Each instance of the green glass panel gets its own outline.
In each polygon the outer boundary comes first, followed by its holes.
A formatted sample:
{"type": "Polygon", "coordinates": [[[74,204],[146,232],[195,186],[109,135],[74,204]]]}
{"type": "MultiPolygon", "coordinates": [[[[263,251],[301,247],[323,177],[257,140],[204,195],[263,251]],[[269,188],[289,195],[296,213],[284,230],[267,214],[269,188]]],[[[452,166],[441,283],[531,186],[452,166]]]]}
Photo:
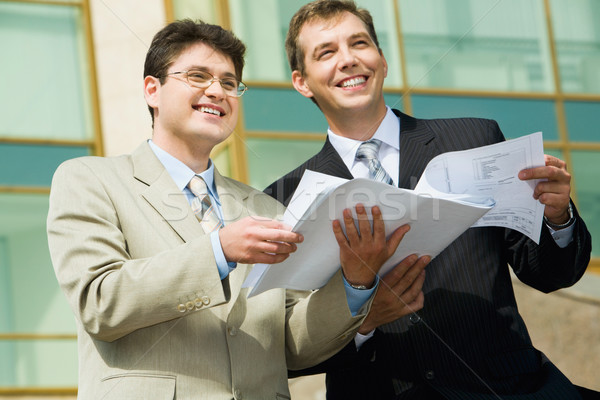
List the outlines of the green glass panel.
{"type": "Polygon", "coordinates": [[[4,315],[0,320],[0,332],[7,333],[75,333],[76,329],[74,318],[66,300],[58,285],[49,255],[46,231],[46,221],[48,209],[48,195],[38,194],[0,193],[0,275],[3,279],[0,309],[4,315]]]}
{"type": "MultiPolygon", "coordinates": [[[[244,76],[245,80],[289,82],[291,74],[286,55],[284,43],[290,20],[295,12],[309,1],[303,0],[230,0],[230,6],[232,25],[233,30],[248,46],[244,76]]],[[[363,0],[355,2],[361,7],[367,8],[373,17],[380,46],[389,64],[389,70],[385,85],[397,87],[402,85],[400,65],[400,56],[393,5],[389,0],[363,0]]]]}
{"type": "Polygon", "coordinates": [[[600,257],[600,249],[596,241],[600,236],[600,188],[598,184],[598,169],[596,166],[600,165],[600,152],[588,151],[572,151],[572,161],[573,165],[571,170],[575,181],[578,204],[578,210],[585,221],[593,239],[592,252],[593,257],[600,257]]]}
{"type": "Polygon", "coordinates": [[[262,190],[276,180],[297,167],[320,150],[323,145],[323,141],[305,140],[282,140],[260,139],[246,139],[249,170],[249,175],[250,185],[260,190],[262,190]]]}
{"type": "MultiPolygon", "coordinates": [[[[325,133],[328,126],[326,119],[314,103],[301,95],[293,89],[253,88],[243,96],[244,121],[246,129],[252,131],[297,132],[304,132],[325,133]]],[[[397,94],[384,94],[386,104],[393,108],[403,109],[402,97],[397,94]]]]}
{"type": "Polygon", "coordinates": [[[215,24],[219,23],[217,15],[216,5],[214,0],[173,0],[173,10],[175,19],[182,19],[187,18],[196,19],[200,19],[205,22],[215,24]]]}
{"type": "Polygon", "coordinates": [[[0,45],[4,60],[11,60],[0,64],[0,106],[2,113],[0,120],[0,136],[9,137],[68,139],[85,139],[93,136],[91,119],[87,70],[84,59],[82,28],[79,23],[81,18],[80,7],[4,2],[0,2],[0,45]]]}
{"type": "Polygon", "coordinates": [[[471,89],[510,91],[527,91],[550,92],[554,90],[552,66],[542,0],[397,0],[399,5],[405,48],[408,82],[408,86],[419,87],[471,89]]]}
{"type": "Polygon", "coordinates": [[[27,145],[0,143],[0,185],[19,186],[50,186],[52,177],[57,167],[65,160],[90,154],[89,148],[81,146],[57,146],[27,145]]]}
{"type": "Polygon", "coordinates": [[[550,0],[552,20],[556,45],[562,91],[569,93],[600,93],[600,28],[599,24],[600,18],[600,2],[596,0],[550,0]]]}
{"type": "Polygon", "coordinates": [[[506,138],[514,138],[539,131],[543,132],[544,140],[558,140],[558,130],[554,102],[547,100],[536,100],[468,97],[412,95],[412,102],[414,115],[421,118],[440,118],[477,117],[493,119],[497,121],[506,138]]]}
{"type": "Polygon", "coordinates": [[[310,132],[325,133],[328,125],[324,117],[316,105],[293,89],[280,89],[258,88],[253,87],[243,96],[244,122],[247,130],[268,131],[310,132]]]}
{"type": "Polygon", "coordinates": [[[76,340],[45,340],[0,341],[0,364],[0,387],[23,388],[34,388],[38,387],[49,388],[55,387],[59,388],[70,387],[76,388],[78,375],[77,346],[76,340]]]}
{"type": "MultiPolygon", "coordinates": [[[[600,132],[597,130],[600,125],[600,102],[581,102],[569,101],[564,104],[565,108],[567,125],[569,137],[570,141],[600,142],[600,132]]],[[[600,63],[597,68],[600,70],[600,63]]]]}

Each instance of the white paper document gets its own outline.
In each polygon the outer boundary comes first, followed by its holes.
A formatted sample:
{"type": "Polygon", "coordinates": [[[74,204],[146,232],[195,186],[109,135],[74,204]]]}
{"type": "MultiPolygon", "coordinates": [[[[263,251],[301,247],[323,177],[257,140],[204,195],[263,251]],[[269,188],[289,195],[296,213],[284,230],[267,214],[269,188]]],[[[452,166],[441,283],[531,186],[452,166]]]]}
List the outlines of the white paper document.
{"type": "Polygon", "coordinates": [[[282,263],[272,265],[256,264],[244,283],[244,287],[252,287],[249,297],[273,288],[312,290],[323,287],[339,268],[339,247],[332,230],[332,220],[342,220],[342,211],[347,208],[353,209],[356,204],[363,203],[369,212],[375,204],[381,209],[387,236],[403,224],[411,224],[411,230],[407,233],[394,254],[378,272],[382,276],[403,259],[411,254],[436,256],[470,226],[500,226],[515,229],[529,236],[537,243],[540,235],[544,206],[532,198],[535,182],[522,182],[516,176],[521,169],[544,165],[542,134],[538,133],[492,145],[463,151],[444,153],[432,159],[427,166],[415,190],[402,189],[367,179],[348,180],[306,170],[284,214],[284,222],[292,226],[294,231],[304,235],[304,242],[298,245],[298,250],[282,263]]]}

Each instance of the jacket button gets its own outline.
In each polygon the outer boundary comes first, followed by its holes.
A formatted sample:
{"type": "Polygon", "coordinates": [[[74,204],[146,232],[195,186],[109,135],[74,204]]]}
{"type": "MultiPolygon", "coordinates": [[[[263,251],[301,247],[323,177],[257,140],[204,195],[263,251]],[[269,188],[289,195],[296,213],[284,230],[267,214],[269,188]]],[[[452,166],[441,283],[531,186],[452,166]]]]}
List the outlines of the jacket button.
{"type": "Polygon", "coordinates": [[[228,331],[230,335],[230,336],[234,336],[237,335],[238,331],[237,328],[233,327],[229,327],[228,330],[228,331]]]}
{"type": "Polygon", "coordinates": [[[177,306],[177,310],[182,313],[186,312],[186,306],[182,303],[181,303],[177,306]]]}
{"type": "Polygon", "coordinates": [[[197,310],[203,307],[204,304],[203,303],[201,298],[196,298],[194,301],[195,307],[197,310]]]}
{"type": "Polygon", "coordinates": [[[409,319],[412,324],[416,324],[421,322],[421,318],[418,314],[414,313],[410,315],[409,319]]]}
{"type": "Polygon", "coordinates": [[[433,370],[429,370],[425,372],[425,378],[428,380],[433,380],[435,377],[434,371],[433,370]]]}
{"type": "Polygon", "coordinates": [[[242,398],[242,394],[240,390],[239,389],[235,389],[234,391],[234,395],[236,400],[241,400],[242,398]]]}
{"type": "Polygon", "coordinates": [[[210,303],[210,298],[207,296],[202,296],[201,301],[202,299],[202,303],[206,306],[208,306],[210,303]]]}
{"type": "Polygon", "coordinates": [[[194,309],[195,307],[194,303],[191,301],[187,301],[189,302],[186,302],[185,306],[187,310],[191,310],[190,311],[194,309]]]}

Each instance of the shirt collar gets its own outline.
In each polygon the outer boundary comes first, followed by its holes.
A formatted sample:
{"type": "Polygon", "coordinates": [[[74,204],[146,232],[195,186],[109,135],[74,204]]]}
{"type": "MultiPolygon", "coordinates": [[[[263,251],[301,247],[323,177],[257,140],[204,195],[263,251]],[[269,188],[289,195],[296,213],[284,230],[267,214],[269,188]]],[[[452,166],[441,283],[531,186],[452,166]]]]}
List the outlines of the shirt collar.
{"type": "MultiPolygon", "coordinates": [[[[398,118],[393,112],[390,107],[386,106],[386,114],[373,136],[368,139],[377,139],[389,146],[390,146],[399,151],[399,136],[400,122],[398,118]]],[[[363,142],[341,136],[336,134],[328,128],[327,134],[332,145],[341,157],[348,168],[350,170],[355,161],[355,155],[359,145],[363,142]]]]}
{"type": "MultiPolygon", "coordinates": [[[[196,174],[186,165],[178,159],[167,152],[151,141],[153,140],[147,140],[152,150],[159,160],[163,165],[180,191],[188,190],[187,186],[190,181],[196,174]]],[[[218,203],[219,200],[214,182],[214,170],[215,170],[213,162],[209,158],[209,165],[207,169],[198,175],[204,179],[208,188],[210,194],[218,203]]]]}

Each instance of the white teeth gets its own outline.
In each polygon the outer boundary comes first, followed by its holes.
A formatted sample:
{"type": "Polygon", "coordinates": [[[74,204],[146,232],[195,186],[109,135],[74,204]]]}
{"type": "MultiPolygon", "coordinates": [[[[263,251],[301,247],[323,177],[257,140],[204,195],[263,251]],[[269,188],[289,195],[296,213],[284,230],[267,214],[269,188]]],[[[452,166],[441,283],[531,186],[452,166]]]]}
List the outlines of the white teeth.
{"type": "Polygon", "coordinates": [[[222,114],[217,110],[209,107],[203,106],[199,108],[200,113],[201,112],[204,112],[212,114],[219,116],[222,114]]]}
{"type": "Polygon", "coordinates": [[[366,82],[366,79],[363,77],[359,77],[357,78],[353,78],[343,82],[342,85],[342,87],[352,87],[357,86],[366,82]]]}

